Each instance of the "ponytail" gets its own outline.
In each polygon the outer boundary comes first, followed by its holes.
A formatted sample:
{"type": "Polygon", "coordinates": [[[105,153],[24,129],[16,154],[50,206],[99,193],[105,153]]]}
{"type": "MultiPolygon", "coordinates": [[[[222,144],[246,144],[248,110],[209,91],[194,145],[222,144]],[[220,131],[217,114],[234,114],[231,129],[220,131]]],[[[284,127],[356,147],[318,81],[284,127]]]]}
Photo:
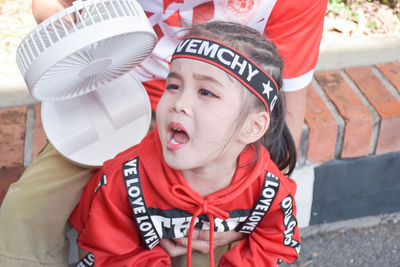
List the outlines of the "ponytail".
{"type": "Polygon", "coordinates": [[[260,141],[260,144],[264,145],[270,153],[271,160],[275,162],[280,170],[286,175],[290,175],[293,171],[295,167],[297,159],[297,155],[296,148],[293,138],[285,121],[285,108],[282,93],[281,93],[278,100],[273,112],[271,114],[270,125],[266,133],[260,141]]]}

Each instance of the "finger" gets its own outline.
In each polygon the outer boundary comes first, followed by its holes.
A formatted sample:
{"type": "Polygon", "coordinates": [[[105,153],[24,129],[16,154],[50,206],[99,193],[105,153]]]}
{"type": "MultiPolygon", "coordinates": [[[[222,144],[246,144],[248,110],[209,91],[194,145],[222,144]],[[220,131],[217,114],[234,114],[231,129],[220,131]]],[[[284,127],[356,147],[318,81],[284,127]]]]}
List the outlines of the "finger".
{"type": "MultiPolygon", "coordinates": [[[[209,253],[209,236],[210,232],[205,230],[194,229],[193,233],[192,244],[192,249],[196,250],[203,253],[209,253]]],[[[243,239],[246,235],[232,230],[227,232],[214,232],[214,248],[217,248],[221,246],[227,245],[236,241],[243,239]]],[[[182,247],[187,247],[188,243],[188,238],[182,238],[174,239],[175,244],[182,247]]]]}
{"type": "Polygon", "coordinates": [[[178,245],[180,246],[187,247],[188,243],[188,238],[186,237],[182,238],[179,238],[173,239],[173,243],[174,242],[178,245]]]}
{"type": "Polygon", "coordinates": [[[192,249],[198,251],[202,253],[209,253],[210,247],[210,245],[208,241],[200,240],[192,240],[192,249]]]}
{"type": "Polygon", "coordinates": [[[242,239],[246,236],[245,234],[234,231],[230,231],[226,232],[215,232],[214,235],[214,246],[217,247],[229,244],[242,239]]]}
{"type": "Polygon", "coordinates": [[[183,246],[177,245],[173,240],[167,239],[161,239],[160,244],[163,249],[168,253],[170,257],[175,257],[186,254],[187,252],[187,248],[183,246]]]}
{"type": "MultiPolygon", "coordinates": [[[[226,232],[214,232],[214,248],[229,244],[236,241],[243,239],[245,236],[245,234],[237,232],[233,230],[226,232]]],[[[197,234],[197,238],[192,240],[210,241],[209,240],[209,236],[210,232],[208,231],[194,229],[198,232],[197,234]]]]}
{"type": "MultiPolygon", "coordinates": [[[[208,253],[209,251],[209,242],[204,240],[200,240],[192,239],[192,249],[198,251],[202,253],[208,253]]],[[[188,244],[188,238],[184,237],[186,238],[181,238],[173,239],[173,243],[174,241],[176,245],[187,248],[188,244]]]]}
{"type": "Polygon", "coordinates": [[[193,231],[193,238],[194,240],[198,240],[209,241],[209,239],[210,231],[195,229],[193,231]]]}

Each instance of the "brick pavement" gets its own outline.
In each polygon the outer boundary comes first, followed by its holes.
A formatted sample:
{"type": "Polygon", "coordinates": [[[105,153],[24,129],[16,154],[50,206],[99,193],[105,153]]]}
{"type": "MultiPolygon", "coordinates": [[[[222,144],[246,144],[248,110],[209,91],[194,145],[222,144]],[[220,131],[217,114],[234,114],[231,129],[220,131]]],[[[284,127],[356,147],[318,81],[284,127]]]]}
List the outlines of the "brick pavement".
{"type": "MultiPolygon", "coordinates": [[[[365,156],[400,151],[400,62],[395,62],[368,66],[354,67],[336,70],[327,70],[315,72],[314,80],[308,87],[308,96],[303,137],[302,151],[300,156],[303,160],[302,164],[325,162],[335,159],[365,156]]],[[[23,171],[31,162],[46,142],[46,137],[40,121],[40,104],[27,106],[4,108],[0,108],[0,204],[11,182],[17,181],[23,171]]]]}

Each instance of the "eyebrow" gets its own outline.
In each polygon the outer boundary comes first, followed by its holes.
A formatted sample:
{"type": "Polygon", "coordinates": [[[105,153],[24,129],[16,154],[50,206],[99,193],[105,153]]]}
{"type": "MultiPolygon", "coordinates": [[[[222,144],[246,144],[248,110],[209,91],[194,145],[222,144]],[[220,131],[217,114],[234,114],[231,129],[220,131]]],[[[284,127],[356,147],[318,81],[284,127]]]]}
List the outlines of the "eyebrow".
{"type": "Polygon", "coordinates": [[[169,78],[174,78],[178,79],[183,80],[182,76],[178,73],[174,72],[169,72],[167,76],[167,80],[169,78]]]}
{"type": "MultiPolygon", "coordinates": [[[[223,84],[219,82],[219,81],[214,78],[210,76],[195,73],[194,72],[193,77],[198,80],[203,80],[210,81],[219,85],[219,86],[223,86],[223,84]]],[[[175,72],[169,72],[167,76],[167,80],[169,78],[173,78],[181,80],[183,80],[183,78],[179,73],[175,72]]]]}
{"type": "Polygon", "coordinates": [[[193,76],[195,79],[202,80],[210,81],[217,84],[221,86],[223,86],[219,81],[214,78],[210,76],[198,74],[194,73],[196,74],[193,74],[193,76]]]}

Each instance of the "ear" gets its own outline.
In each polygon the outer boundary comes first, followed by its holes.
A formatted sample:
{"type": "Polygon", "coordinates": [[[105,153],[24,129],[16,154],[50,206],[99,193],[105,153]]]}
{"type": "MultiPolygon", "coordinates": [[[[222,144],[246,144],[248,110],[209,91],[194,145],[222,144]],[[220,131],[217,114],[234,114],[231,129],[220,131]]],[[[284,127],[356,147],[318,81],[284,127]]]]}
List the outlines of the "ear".
{"type": "Polygon", "coordinates": [[[268,113],[265,111],[262,111],[258,112],[254,112],[249,115],[246,119],[245,123],[243,125],[238,141],[244,144],[250,144],[255,142],[261,138],[265,133],[267,130],[269,126],[270,121],[270,117],[268,113]]]}

